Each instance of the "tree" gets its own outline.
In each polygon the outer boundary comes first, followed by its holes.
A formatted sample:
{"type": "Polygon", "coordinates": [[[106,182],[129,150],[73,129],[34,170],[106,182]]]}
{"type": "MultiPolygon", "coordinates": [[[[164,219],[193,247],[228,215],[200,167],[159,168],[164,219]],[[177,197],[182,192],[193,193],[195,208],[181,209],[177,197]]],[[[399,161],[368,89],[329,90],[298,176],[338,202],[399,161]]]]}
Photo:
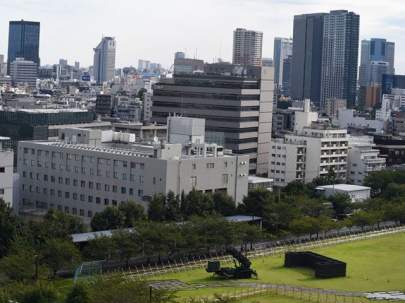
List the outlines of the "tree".
{"type": "Polygon", "coordinates": [[[362,210],[355,212],[350,218],[351,221],[353,226],[358,226],[362,228],[364,231],[364,227],[367,226],[376,224],[378,222],[378,218],[375,212],[370,212],[362,210]]]}
{"type": "MultiPolygon", "coordinates": [[[[11,245],[10,250],[8,255],[0,259],[0,270],[8,279],[12,281],[25,282],[35,279],[38,274],[39,270],[37,260],[37,253],[29,243],[23,239],[15,239],[11,245]]],[[[41,267],[41,273],[43,270],[41,267]]]]}
{"type": "Polygon", "coordinates": [[[183,214],[186,218],[194,215],[197,216],[202,216],[212,214],[214,207],[214,203],[211,195],[200,192],[194,189],[187,194],[182,202],[184,204],[183,208],[184,212],[183,214]]]}
{"type": "Polygon", "coordinates": [[[180,201],[179,196],[177,196],[171,191],[168,192],[166,199],[166,220],[173,221],[180,221],[182,218],[180,206],[180,201]]]}
{"type": "Polygon", "coordinates": [[[90,299],[88,290],[86,286],[82,284],[78,283],[77,283],[73,285],[66,297],[65,303],[90,303],[91,301],[90,299]]]}
{"type": "Polygon", "coordinates": [[[118,251],[119,256],[121,261],[125,261],[126,268],[127,266],[128,268],[130,259],[136,255],[139,251],[140,249],[139,245],[136,241],[134,236],[132,232],[121,230],[117,230],[119,231],[115,231],[112,238],[118,251]]]}
{"type": "Polygon", "coordinates": [[[116,245],[117,243],[110,237],[104,236],[100,236],[88,242],[83,250],[83,254],[87,259],[92,260],[109,260],[115,257],[117,249],[116,245]]]}
{"type": "Polygon", "coordinates": [[[166,199],[165,195],[161,194],[155,194],[152,199],[152,200],[149,205],[148,212],[148,216],[150,220],[155,221],[164,221],[164,220],[166,216],[166,199]]]}
{"type": "Polygon", "coordinates": [[[121,213],[123,217],[123,223],[124,227],[133,227],[136,223],[137,221],[142,220],[145,218],[144,211],[144,207],[141,205],[137,203],[131,201],[127,201],[129,202],[124,203],[119,206],[119,210],[121,213]]]}
{"type": "Polygon", "coordinates": [[[342,218],[351,212],[353,208],[353,205],[350,198],[347,194],[342,194],[338,193],[328,198],[330,199],[329,200],[332,204],[336,218],[342,218]]]}
{"type": "Polygon", "coordinates": [[[44,245],[41,252],[41,263],[44,264],[50,268],[52,273],[52,277],[56,276],[57,271],[65,267],[73,268],[80,260],[80,254],[78,250],[71,241],[64,240],[60,239],[48,239],[44,245]]]}
{"type": "Polygon", "coordinates": [[[125,223],[125,219],[122,213],[118,208],[112,207],[106,207],[102,212],[95,214],[91,221],[91,226],[93,231],[100,231],[105,230],[118,229],[124,227],[125,223]]]}
{"type": "Polygon", "coordinates": [[[44,237],[49,238],[66,238],[70,235],[76,233],[84,233],[85,229],[84,225],[80,218],[62,212],[58,210],[50,209],[44,217],[41,225],[43,229],[44,237]]]}
{"type": "Polygon", "coordinates": [[[263,188],[259,188],[254,190],[249,191],[248,196],[245,197],[242,204],[240,204],[238,209],[245,214],[263,217],[265,213],[269,210],[270,203],[274,200],[274,194],[263,188]]]}
{"type": "Polygon", "coordinates": [[[17,218],[12,215],[12,209],[0,198],[0,258],[7,254],[7,252],[17,232],[17,218]]]}
{"type": "Polygon", "coordinates": [[[107,277],[100,276],[92,285],[89,289],[90,299],[91,297],[91,303],[138,303],[142,302],[161,303],[174,303],[176,298],[173,292],[159,289],[151,289],[148,283],[144,282],[136,281],[129,279],[122,275],[110,275],[107,277]]]}
{"type": "Polygon", "coordinates": [[[235,202],[232,197],[223,192],[215,192],[213,195],[214,206],[214,210],[218,213],[224,216],[230,216],[235,214],[236,207],[235,206],[235,202]]]}
{"type": "Polygon", "coordinates": [[[16,301],[20,303],[56,303],[58,298],[58,293],[51,285],[42,283],[38,283],[33,285],[25,285],[16,296],[16,301]]]}

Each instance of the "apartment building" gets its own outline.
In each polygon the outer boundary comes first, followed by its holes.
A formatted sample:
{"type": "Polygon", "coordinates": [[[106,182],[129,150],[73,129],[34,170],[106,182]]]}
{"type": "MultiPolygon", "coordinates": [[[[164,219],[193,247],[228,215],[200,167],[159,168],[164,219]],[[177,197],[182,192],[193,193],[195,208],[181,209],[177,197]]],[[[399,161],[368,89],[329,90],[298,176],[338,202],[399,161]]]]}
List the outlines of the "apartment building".
{"type": "Polygon", "coordinates": [[[7,148],[5,142],[9,142],[10,138],[6,137],[0,137],[0,199],[4,200],[8,204],[12,207],[13,199],[13,168],[14,154],[12,150],[7,148]]]}
{"type": "Polygon", "coordinates": [[[285,135],[285,139],[278,139],[273,141],[271,145],[271,158],[270,173],[269,177],[274,179],[274,186],[286,186],[289,182],[298,181],[309,183],[317,177],[325,176],[331,171],[335,172],[337,180],[346,180],[347,166],[347,153],[348,147],[347,130],[333,128],[329,126],[321,124],[313,123],[311,127],[305,127],[301,131],[297,131],[293,134],[285,135]]]}
{"type": "Polygon", "coordinates": [[[352,184],[363,185],[365,179],[371,172],[380,171],[386,168],[386,159],[381,157],[380,156],[380,151],[375,148],[373,137],[367,136],[350,136],[348,140],[349,147],[348,150],[348,174],[347,181],[352,184]]]}
{"type": "Polygon", "coordinates": [[[171,143],[164,144],[157,141],[153,144],[144,144],[134,143],[134,135],[109,131],[78,129],[67,129],[62,131],[58,141],[25,141],[18,144],[18,171],[21,176],[21,194],[20,213],[44,212],[50,208],[55,208],[71,214],[79,216],[88,221],[98,212],[109,206],[116,206],[129,200],[138,202],[147,208],[149,202],[155,194],[172,191],[176,194],[187,193],[194,189],[205,192],[224,191],[240,204],[248,189],[248,180],[249,158],[245,155],[238,156],[229,154],[216,144],[207,144],[203,142],[171,143]]]}

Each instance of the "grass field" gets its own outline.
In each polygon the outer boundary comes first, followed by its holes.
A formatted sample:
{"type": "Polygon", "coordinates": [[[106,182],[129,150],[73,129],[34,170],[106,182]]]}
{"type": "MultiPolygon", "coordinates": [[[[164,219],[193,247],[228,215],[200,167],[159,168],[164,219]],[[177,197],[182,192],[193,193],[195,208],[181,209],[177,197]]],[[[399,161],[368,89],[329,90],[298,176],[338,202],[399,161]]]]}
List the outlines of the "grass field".
{"type": "MultiPolygon", "coordinates": [[[[347,263],[347,277],[321,280],[314,278],[311,270],[302,268],[288,269],[283,267],[283,256],[277,257],[266,257],[253,260],[253,268],[257,270],[260,279],[252,281],[316,288],[355,291],[387,291],[392,290],[405,291],[405,232],[394,235],[342,244],[313,250],[327,256],[341,260],[347,263]]],[[[209,283],[216,280],[202,269],[160,276],[159,280],[171,279],[191,283],[209,283]]],[[[202,290],[178,292],[180,297],[189,297],[220,293],[227,289],[210,288],[202,290]]],[[[298,302],[293,299],[274,297],[271,302],[298,302]]],[[[262,302],[258,298],[250,301],[254,302],[262,302]]],[[[263,303],[269,299],[265,296],[263,303]]],[[[248,299],[244,299],[243,302],[250,302],[248,299]]]]}

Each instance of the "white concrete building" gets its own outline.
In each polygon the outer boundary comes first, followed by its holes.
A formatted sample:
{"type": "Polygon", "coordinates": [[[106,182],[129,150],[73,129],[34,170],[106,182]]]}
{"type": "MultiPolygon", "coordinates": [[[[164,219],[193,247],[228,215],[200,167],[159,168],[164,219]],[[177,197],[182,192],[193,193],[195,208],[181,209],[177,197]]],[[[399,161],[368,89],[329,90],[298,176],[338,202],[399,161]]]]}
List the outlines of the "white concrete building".
{"type": "Polygon", "coordinates": [[[274,184],[277,186],[284,186],[293,181],[301,181],[307,183],[312,182],[316,177],[325,176],[332,170],[335,172],[337,180],[346,180],[347,166],[347,153],[348,147],[347,130],[339,129],[313,124],[312,128],[305,128],[301,131],[290,135],[286,135],[284,139],[280,139],[272,141],[271,151],[272,153],[269,177],[275,180],[274,184]]]}
{"type": "Polygon", "coordinates": [[[348,162],[348,168],[347,181],[352,184],[363,185],[365,177],[370,173],[375,171],[379,171],[383,170],[386,166],[386,159],[379,156],[379,150],[374,148],[375,146],[373,141],[373,137],[365,136],[355,136],[353,137],[349,137],[348,162]]]}
{"type": "Polygon", "coordinates": [[[351,109],[340,109],[338,112],[338,119],[334,123],[344,130],[350,127],[357,128],[363,128],[374,129],[375,131],[380,133],[384,131],[385,125],[384,121],[366,119],[365,117],[357,116],[355,114],[355,110],[351,109]]]}
{"type": "Polygon", "coordinates": [[[312,112],[310,106],[310,101],[311,100],[308,99],[304,100],[303,109],[302,111],[295,111],[294,131],[301,131],[306,127],[310,127],[312,123],[317,121],[319,116],[317,112],[312,112]]]}
{"type": "Polygon", "coordinates": [[[381,108],[376,110],[376,120],[384,121],[384,122],[392,120],[391,119],[391,113],[395,111],[399,111],[400,109],[405,107],[405,90],[399,89],[392,89],[396,91],[391,94],[384,94],[382,98],[381,108]]]}
{"type": "Polygon", "coordinates": [[[349,196],[352,202],[362,202],[370,198],[370,196],[371,188],[369,187],[354,185],[344,184],[335,184],[337,185],[332,185],[320,186],[315,189],[326,197],[328,197],[333,196],[337,194],[345,194],[349,196]]]}
{"type": "Polygon", "coordinates": [[[155,194],[172,191],[176,194],[187,193],[194,188],[199,191],[208,192],[223,191],[240,203],[248,190],[249,155],[229,155],[219,146],[215,144],[196,143],[178,144],[156,142],[152,145],[130,143],[133,139],[127,134],[116,135],[110,131],[80,129],[68,129],[61,132],[60,141],[28,141],[19,143],[18,152],[18,171],[21,177],[21,190],[20,212],[44,212],[50,208],[56,208],[71,214],[80,216],[87,221],[108,206],[115,206],[130,200],[139,202],[147,209],[148,203],[155,194]]]}
{"type": "Polygon", "coordinates": [[[11,139],[7,137],[0,137],[0,199],[4,200],[7,203],[11,206],[13,206],[13,172],[14,154],[11,149],[7,149],[3,144],[11,139]]]}
{"type": "Polygon", "coordinates": [[[31,87],[36,87],[36,83],[38,76],[38,66],[35,62],[26,60],[23,58],[16,58],[16,60],[10,63],[10,74],[13,85],[27,85],[31,87]]]}

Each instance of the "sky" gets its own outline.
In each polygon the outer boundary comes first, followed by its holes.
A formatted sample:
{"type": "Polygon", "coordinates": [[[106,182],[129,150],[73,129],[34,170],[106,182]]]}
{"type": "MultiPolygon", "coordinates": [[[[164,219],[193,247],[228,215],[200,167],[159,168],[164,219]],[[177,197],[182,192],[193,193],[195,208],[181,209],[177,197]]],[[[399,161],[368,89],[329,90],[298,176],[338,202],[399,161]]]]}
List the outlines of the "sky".
{"type": "Polygon", "coordinates": [[[102,36],[112,36],[116,38],[117,44],[116,67],[137,66],[138,58],[160,63],[167,68],[171,66],[175,51],[185,51],[188,57],[197,57],[211,63],[218,58],[228,61],[232,60],[232,33],[235,28],[240,27],[264,32],[263,57],[273,57],[273,37],[292,37],[293,16],[297,14],[323,12],[339,9],[346,9],[360,14],[360,39],[383,38],[396,42],[396,73],[405,73],[405,0],[148,0],[0,0],[0,54],[7,54],[8,34],[8,21],[21,19],[41,22],[40,55],[42,64],[53,64],[58,62],[59,58],[65,58],[71,63],[78,61],[84,66],[92,65],[93,49],[99,42],[102,36]]]}

